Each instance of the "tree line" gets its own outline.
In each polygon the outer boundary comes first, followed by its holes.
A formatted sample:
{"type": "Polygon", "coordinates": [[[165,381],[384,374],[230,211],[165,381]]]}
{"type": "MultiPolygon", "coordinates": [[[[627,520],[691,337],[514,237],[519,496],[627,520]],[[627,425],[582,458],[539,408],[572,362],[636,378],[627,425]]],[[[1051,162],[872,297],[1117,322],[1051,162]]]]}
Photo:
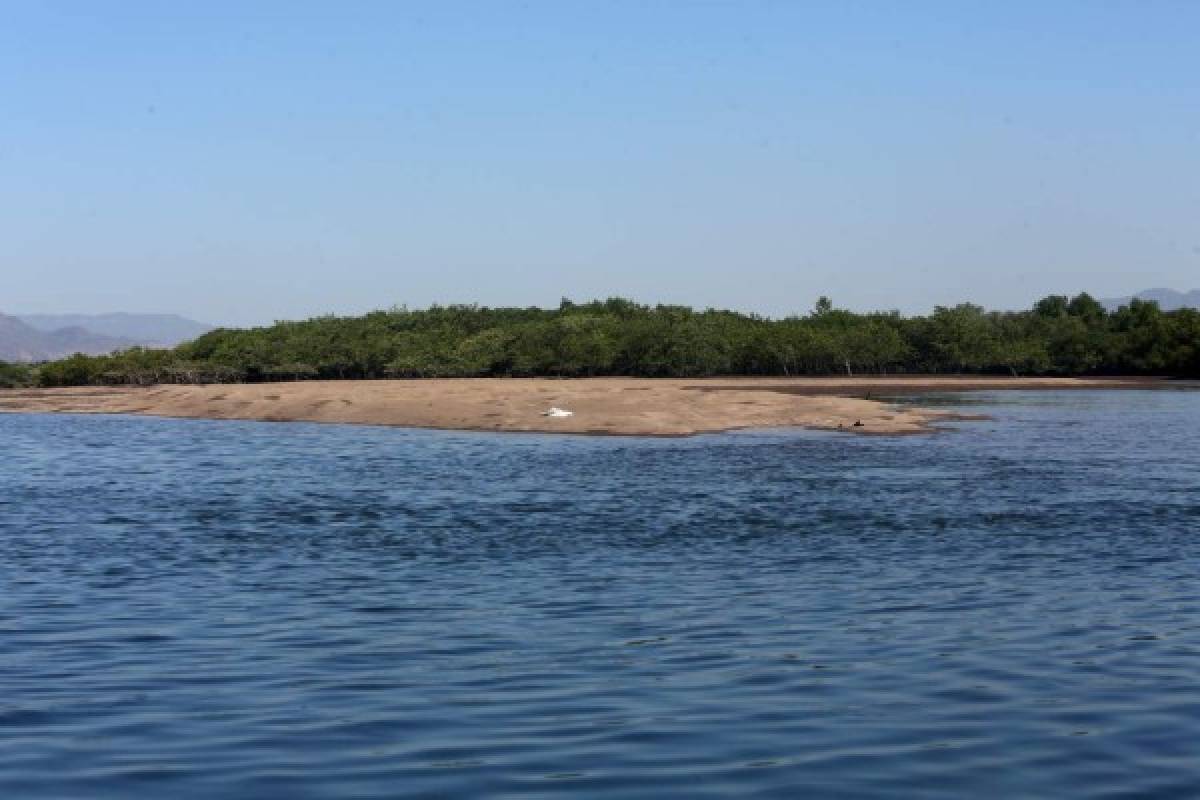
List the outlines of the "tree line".
{"type": "Polygon", "coordinates": [[[34,381],[34,369],[31,365],[19,363],[9,363],[0,361],[0,388],[18,388],[32,385],[34,381]]]}
{"type": "Polygon", "coordinates": [[[954,373],[1030,375],[1160,374],[1200,378],[1200,310],[1163,311],[1155,303],[1136,300],[1111,312],[1086,293],[1071,297],[1050,295],[1025,312],[989,312],[974,304],[938,307],[930,315],[906,317],[896,312],[857,313],[838,309],[822,297],[810,314],[777,319],[714,309],[699,311],[676,305],[649,306],[619,298],[576,304],[565,299],[557,309],[480,307],[473,305],[436,306],[421,310],[399,308],[353,317],[326,316],[248,329],[217,329],[172,349],[133,348],[105,356],[77,355],[31,368],[12,364],[0,367],[0,385],[67,386],[117,384],[220,383],[304,380],[502,376],[595,376],[694,377],[732,375],[800,375],[914,373],[954,373]]]}

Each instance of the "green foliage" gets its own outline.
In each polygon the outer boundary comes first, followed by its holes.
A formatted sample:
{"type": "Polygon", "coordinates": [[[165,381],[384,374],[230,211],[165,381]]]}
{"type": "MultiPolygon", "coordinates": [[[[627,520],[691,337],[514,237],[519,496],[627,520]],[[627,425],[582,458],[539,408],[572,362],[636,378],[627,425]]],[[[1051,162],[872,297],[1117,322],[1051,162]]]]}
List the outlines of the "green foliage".
{"type": "Polygon", "coordinates": [[[0,361],[0,388],[19,388],[31,386],[34,382],[33,371],[31,367],[25,364],[11,363],[0,361]]]}
{"type": "Polygon", "coordinates": [[[41,386],[79,386],[99,383],[104,371],[104,358],[94,358],[78,354],[65,359],[43,365],[38,371],[38,381],[41,386]]]}
{"type": "MultiPolygon", "coordinates": [[[[988,312],[972,303],[936,308],[930,316],[905,318],[896,313],[859,314],[839,309],[822,296],[809,315],[773,320],[728,311],[642,305],[619,298],[580,304],[564,299],[557,309],[439,306],[413,311],[401,307],[348,318],[328,316],[252,329],[218,329],[169,351],[136,348],[105,357],[74,356],[39,367],[35,379],[42,385],[247,382],[321,379],[510,376],[602,376],[693,377],[717,375],[786,375],[909,372],[1017,374],[1023,375],[1164,374],[1200,377],[1200,313],[1189,310],[1164,313],[1155,304],[1137,301],[1110,314],[1089,295],[1045,297],[1028,312],[988,312]]],[[[16,385],[35,380],[27,370],[0,379],[16,385]]]]}

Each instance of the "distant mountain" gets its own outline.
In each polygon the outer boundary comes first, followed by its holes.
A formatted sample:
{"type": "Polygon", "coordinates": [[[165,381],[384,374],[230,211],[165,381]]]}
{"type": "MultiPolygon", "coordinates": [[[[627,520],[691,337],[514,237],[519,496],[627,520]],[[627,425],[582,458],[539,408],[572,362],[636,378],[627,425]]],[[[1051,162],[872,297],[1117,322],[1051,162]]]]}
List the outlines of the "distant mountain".
{"type": "Polygon", "coordinates": [[[1190,291],[1185,293],[1165,288],[1155,288],[1141,291],[1135,295],[1121,298],[1113,298],[1101,300],[1102,305],[1111,310],[1115,310],[1123,305],[1128,305],[1133,298],[1157,302],[1161,309],[1165,311],[1170,311],[1182,308],[1200,308],[1200,289],[1190,291]]]}
{"type": "Polygon", "coordinates": [[[66,327],[51,331],[42,331],[13,316],[0,314],[0,361],[42,361],[70,355],[78,352],[93,355],[103,354],[137,344],[134,340],[98,334],[76,326],[66,327]]]}
{"type": "Polygon", "coordinates": [[[82,328],[94,334],[128,340],[134,343],[151,346],[172,347],[183,341],[193,339],[212,329],[212,326],[176,315],[165,314],[109,313],[105,314],[35,314],[17,315],[21,321],[43,332],[52,332],[67,328],[82,328]]]}

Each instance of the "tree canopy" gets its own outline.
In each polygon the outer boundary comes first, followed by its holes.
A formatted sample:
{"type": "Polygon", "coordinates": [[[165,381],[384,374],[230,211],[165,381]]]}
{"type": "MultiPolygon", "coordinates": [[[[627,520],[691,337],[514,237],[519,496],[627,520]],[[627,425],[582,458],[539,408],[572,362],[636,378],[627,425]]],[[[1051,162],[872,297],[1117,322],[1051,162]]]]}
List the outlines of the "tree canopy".
{"type": "Polygon", "coordinates": [[[36,383],[45,386],[493,376],[601,376],[690,377],[732,375],[799,375],[881,373],[952,373],[1044,375],[1161,374],[1200,377],[1200,311],[1186,309],[1164,313],[1155,303],[1136,300],[1111,313],[1088,294],[1046,297],[1024,312],[991,312],[970,303],[936,308],[927,316],[905,317],[896,312],[856,313],[836,308],[828,298],[819,298],[810,314],[773,320],[751,314],[668,305],[647,306],[617,297],[583,304],[564,300],[557,309],[484,307],[473,305],[436,306],[418,311],[399,308],[353,317],[326,316],[248,329],[217,329],[170,350],[134,348],[104,357],[76,356],[41,365],[34,371],[8,364],[0,368],[0,386],[36,383]]]}
{"type": "Polygon", "coordinates": [[[26,364],[9,363],[0,361],[0,388],[17,388],[31,385],[34,381],[34,372],[32,367],[26,364]]]}

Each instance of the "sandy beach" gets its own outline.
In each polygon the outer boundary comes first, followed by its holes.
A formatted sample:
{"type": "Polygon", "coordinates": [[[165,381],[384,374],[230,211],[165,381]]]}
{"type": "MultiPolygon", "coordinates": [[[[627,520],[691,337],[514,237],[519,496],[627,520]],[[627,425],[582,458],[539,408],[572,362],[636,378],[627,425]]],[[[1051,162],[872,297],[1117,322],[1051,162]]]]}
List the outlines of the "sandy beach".
{"type": "Polygon", "coordinates": [[[445,379],[398,381],[351,381],[135,387],[94,387],[0,391],[0,412],[141,414],[164,417],[367,424],[460,430],[675,436],[748,428],[799,427],[869,434],[907,434],[934,431],[938,423],[963,417],[929,409],[901,408],[877,398],[915,393],[1021,389],[1147,388],[1164,382],[1148,379],[902,377],[666,380],[621,378],[573,379],[445,379]],[[574,412],[566,418],[543,415],[553,406],[574,412]]]}

